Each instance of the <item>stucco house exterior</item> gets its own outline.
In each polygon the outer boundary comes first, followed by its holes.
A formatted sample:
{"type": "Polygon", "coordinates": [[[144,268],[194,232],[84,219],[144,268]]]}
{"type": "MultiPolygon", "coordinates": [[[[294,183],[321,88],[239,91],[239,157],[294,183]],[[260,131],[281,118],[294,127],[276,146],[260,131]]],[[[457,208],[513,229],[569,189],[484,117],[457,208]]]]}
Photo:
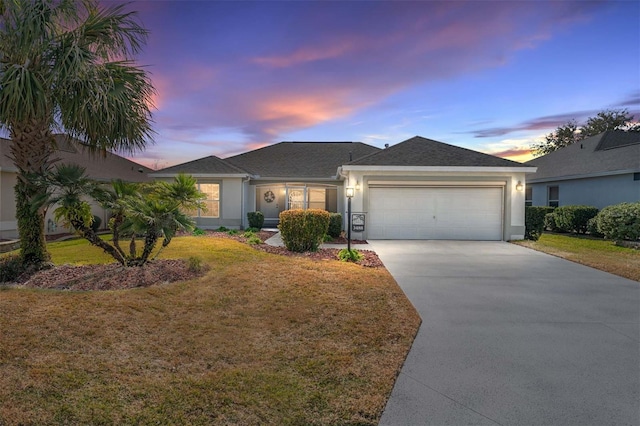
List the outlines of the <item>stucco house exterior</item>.
{"type": "Polygon", "coordinates": [[[537,168],[536,174],[529,176],[525,193],[527,205],[542,206],[585,205],[601,208],[623,202],[640,202],[640,132],[628,132],[616,130],[604,132],[527,162],[526,164],[537,168]]]}
{"type": "Polygon", "coordinates": [[[352,201],[352,213],[355,220],[352,237],[360,239],[443,239],[502,240],[521,239],[524,235],[524,187],[527,175],[536,171],[534,167],[417,136],[383,150],[360,142],[283,142],[224,159],[212,156],[170,167],[150,174],[155,179],[170,179],[179,173],[188,173],[195,177],[201,190],[207,195],[207,211],[198,212],[196,218],[197,225],[205,229],[223,226],[231,228],[248,227],[246,213],[258,210],[265,214],[265,226],[276,226],[280,211],[295,208],[318,208],[342,213],[347,223],[345,189],[350,186],[356,191],[352,201]]]}
{"type": "MultiPolygon", "coordinates": [[[[118,155],[107,152],[103,155],[90,155],[81,142],[62,135],[55,135],[57,147],[53,155],[60,163],[75,164],[85,167],[89,176],[101,182],[109,182],[114,179],[121,179],[132,182],[143,182],[152,180],[148,175],[152,170],[118,155]]],[[[18,238],[14,189],[17,179],[17,170],[9,157],[10,153],[10,140],[0,137],[0,240],[18,238]]],[[[52,235],[69,232],[70,231],[54,220],[53,208],[48,210],[45,219],[45,234],[52,235]]],[[[101,218],[103,225],[107,223],[109,213],[93,202],[92,207],[93,214],[101,218]]]]}

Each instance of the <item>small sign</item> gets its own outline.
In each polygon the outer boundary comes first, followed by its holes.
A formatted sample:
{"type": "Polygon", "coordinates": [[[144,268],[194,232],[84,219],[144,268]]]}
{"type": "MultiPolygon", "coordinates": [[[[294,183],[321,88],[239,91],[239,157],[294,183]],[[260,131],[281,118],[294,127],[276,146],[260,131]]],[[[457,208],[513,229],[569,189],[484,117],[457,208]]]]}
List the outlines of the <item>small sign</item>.
{"type": "Polygon", "coordinates": [[[365,229],[365,214],[352,214],[352,231],[355,232],[363,232],[365,229]]]}

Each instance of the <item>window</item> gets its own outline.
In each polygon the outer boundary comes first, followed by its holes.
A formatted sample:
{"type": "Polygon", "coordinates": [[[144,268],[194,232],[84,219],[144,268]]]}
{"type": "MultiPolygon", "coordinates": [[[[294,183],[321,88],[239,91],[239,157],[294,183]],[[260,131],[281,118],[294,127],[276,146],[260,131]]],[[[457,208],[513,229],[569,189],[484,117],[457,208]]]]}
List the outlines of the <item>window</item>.
{"type": "Polygon", "coordinates": [[[558,207],[559,205],[559,186],[549,186],[548,189],[548,206],[553,207],[558,207]]]}
{"type": "Polygon", "coordinates": [[[633,176],[633,180],[636,181],[640,181],[640,173],[634,173],[633,176]]]}
{"type": "Polygon", "coordinates": [[[527,186],[525,189],[525,206],[532,206],[532,187],[527,186]]]}
{"type": "Polygon", "coordinates": [[[220,185],[216,183],[198,183],[197,185],[199,190],[207,196],[203,201],[206,207],[206,211],[200,209],[192,215],[197,217],[214,218],[219,218],[220,196],[220,185]]]}
{"type": "Polygon", "coordinates": [[[308,202],[308,208],[313,209],[318,209],[325,210],[326,199],[325,188],[307,188],[308,202]]]}

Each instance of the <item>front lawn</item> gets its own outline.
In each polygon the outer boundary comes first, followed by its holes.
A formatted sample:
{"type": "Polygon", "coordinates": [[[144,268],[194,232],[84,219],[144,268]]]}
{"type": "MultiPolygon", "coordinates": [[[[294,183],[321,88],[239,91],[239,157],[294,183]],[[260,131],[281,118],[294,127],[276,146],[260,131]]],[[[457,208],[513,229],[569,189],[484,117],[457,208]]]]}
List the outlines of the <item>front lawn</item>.
{"type": "MultiPolygon", "coordinates": [[[[191,281],[128,290],[77,292],[0,287],[0,424],[238,424],[247,425],[270,424],[376,424],[419,325],[419,317],[387,271],[334,261],[315,261],[269,254],[232,240],[203,237],[181,237],[174,240],[161,257],[184,258],[199,256],[210,268],[205,276],[191,281]]],[[[89,254],[91,262],[102,261],[100,250],[79,241],[50,244],[54,262],[83,263],[89,254]]]]}
{"type": "Polygon", "coordinates": [[[640,250],[633,249],[616,246],[612,241],[592,238],[578,235],[544,233],[538,241],[529,241],[525,240],[514,242],[517,244],[550,254],[560,257],[633,280],[640,281],[640,250]]]}

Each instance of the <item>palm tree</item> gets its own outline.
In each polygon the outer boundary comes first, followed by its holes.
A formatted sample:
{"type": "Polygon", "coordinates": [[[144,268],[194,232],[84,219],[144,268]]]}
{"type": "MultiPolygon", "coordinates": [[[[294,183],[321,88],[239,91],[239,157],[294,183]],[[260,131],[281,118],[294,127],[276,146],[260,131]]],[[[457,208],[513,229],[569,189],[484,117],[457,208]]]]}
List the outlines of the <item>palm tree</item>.
{"type": "Polygon", "coordinates": [[[63,164],[55,167],[53,171],[46,176],[47,189],[45,205],[58,205],[54,212],[56,220],[63,219],[67,225],[73,228],[92,244],[101,248],[121,264],[125,264],[125,257],[115,248],[100,238],[91,226],[93,221],[93,216],[90,204],[86,201],[86,197],[103,198],[102,193],[106,191],[96,182],[86,176],[86,168],[73,164],[63,164]]]}
{"type": "Polygon", "coordinates": [[[41,179],[51,168],[55,160],[52,156],[55,147],[54,130],[60,130],[83,141],[92,152],[103,152],[110,150],[132,152],[143,149],[152,140],[151,115],[153,88],[146,72],[135,65],[131,58],[139,51],[147,36],[147,31],[138,24],[134,12],[125,12],[123,5],[104,8],[95,0],[0,0],[0,125],[8,131],[11,139],[10,154],[19,174],[15,188],[16,208],[23,265],[39,269],[49,260],[44,238],[44,206],[37,203],[46,191],[41,179]]]}
{"type": "Polygon", "coordinates": [[[80,166],[62,164],[46,175],[46,192],[38,203],[47,206],[56,205],[55,214],[56,220],[62,219],[93,245],[99,247],[124,266],[142,266],[148,262],[160,238],[162,243],[154,258],[169,244],[179,230],[192,230],[194,226],[193,219],[183,212],[188,209],[205,208],[202,200],[207,197],[196,188],[195,179],[190,176],[178,175],[173,182],[155,182],[148,184],[130,184],[119,181],[112,181],[112,188],[105,188],[86,176],[86,169],[80,166]],[[109,225],[112,230],[112,243],[101,239],[91,227],[93,216],[87,198],[93,198],[112,210],[112,218],[109,225]],[[118,243],[121,236],[129,236],[131,240],[128,255],[121,249],[118,243]],[[140,255],[136,249],[136,237],[143,237],[144,244],[140,255]]]}

